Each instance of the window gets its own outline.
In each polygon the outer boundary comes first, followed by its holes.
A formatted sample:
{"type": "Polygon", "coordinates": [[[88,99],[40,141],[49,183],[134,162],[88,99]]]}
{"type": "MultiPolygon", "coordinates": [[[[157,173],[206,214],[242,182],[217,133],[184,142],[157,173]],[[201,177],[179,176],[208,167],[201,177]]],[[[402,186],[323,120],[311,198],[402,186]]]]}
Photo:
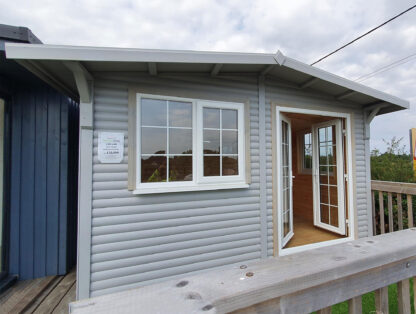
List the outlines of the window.
{"type": "Polygon", "coordinates": [[[310,133],[305,133],[303,136],[304,141],[303,142],[303,169],[312,169],[312,134],[310,133]]]}
{"type": "Polygon", "coordinates": [[[298,169],[300,173],[307,174],[311,174],[312,172],[312,133],[308,131],[302,133],[298,136],[298,140],[299,144],[298,146],[299,158],[298,169]]]}
{"type": "Polygon", "coordinates": [[[137,163],[136,190],[137,194],[213,189],[247,187],[245,180],[244,119],[244,103],[230,103],[140,94],[137,98],[137,163]]]}

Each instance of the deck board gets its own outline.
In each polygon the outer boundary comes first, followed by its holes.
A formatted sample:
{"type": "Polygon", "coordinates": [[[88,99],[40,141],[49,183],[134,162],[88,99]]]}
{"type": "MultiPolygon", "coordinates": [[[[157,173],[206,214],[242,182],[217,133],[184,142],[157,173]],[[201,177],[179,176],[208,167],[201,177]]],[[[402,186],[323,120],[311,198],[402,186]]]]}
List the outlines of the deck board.
{"type": "Polygon", "coordinates": [[[67,314],[69,311],[69,303],[75,301],[76,297],[76,284],[74,283],[68,292],[61,301],[55,309],[54,308],[53,314],[67,314]]]}
{"type": "Polygon", "coordinates": [[[31,280],[19,281],[14,285],[0,295],[0,314],[11,313],[68,313],[68,304],[76,299],[76,272],[73,270],[65,276],[52,276],[31,280]]]}
{"type": "Polygon", "coordinates": [[[75,270],[64,277],[56,288],[51,291],[48,296],[39,306],[34,313],[38,314],[44,313],[48,311],[50,312],[56,308],[66,295],[74,284],[76,279],[76,275],[75,270]]]}
{"type": "Polygon", "coordinates": [[[4,292],[0,298],[0,305],[3,313],[9,313],[24,296],[25,294],[38,284],[41,279],[34,279],[36,280],[31,280],[19,281],[14,285],[10,288],[4,292]]]}

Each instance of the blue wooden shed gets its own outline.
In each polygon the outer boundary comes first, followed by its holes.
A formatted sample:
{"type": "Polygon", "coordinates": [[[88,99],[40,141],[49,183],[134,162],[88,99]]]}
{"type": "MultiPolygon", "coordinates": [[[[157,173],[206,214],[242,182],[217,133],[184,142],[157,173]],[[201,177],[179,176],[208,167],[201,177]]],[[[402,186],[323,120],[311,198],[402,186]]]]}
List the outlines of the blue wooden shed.
{"type": "Polygon", "coordinates": [[[1,290],[17,279],[27,279],[67,273],[76,263],[77,189],[78,173],[78,146],[79,108],[75,97],[58,86],[52,86],[31,73],[21,65],[12,60],[5,60],[5,42],[42,43],[28,28],[0,25],[0,177],[1,182],[0,194],[1,272],[1,290]]]}

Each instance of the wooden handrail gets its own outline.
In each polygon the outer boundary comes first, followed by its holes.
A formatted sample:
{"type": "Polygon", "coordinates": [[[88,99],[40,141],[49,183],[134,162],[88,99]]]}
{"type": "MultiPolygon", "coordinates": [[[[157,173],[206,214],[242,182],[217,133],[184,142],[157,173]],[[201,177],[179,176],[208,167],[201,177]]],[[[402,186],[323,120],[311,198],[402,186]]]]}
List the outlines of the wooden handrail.
{"type": "Polygon", "coordinates": [[[349,299],[350,313],[361,313],[361,295],[375,290],[377,310],[383,310],[388,303],[385,286],[398,282],[400,313],[410,313],[409,277],[416,276],[416,228],[357,240],[311,250],[290,255],[207,272],[147,286],[114,294],[76,302],[70,305],[70,313],[226,313],[236,311],[236,313],[303,313],[321,310],[320,313],[330,313],[330,306],[349,299]]]}
{"type": "Polygon", "coordinates": [[[371,189],[373,190],[387,192],[395,193],[406,194],[416,195],[416,183],[408,183],[398,182],[382,181],[372,180],[371,183],[371,189]]]}

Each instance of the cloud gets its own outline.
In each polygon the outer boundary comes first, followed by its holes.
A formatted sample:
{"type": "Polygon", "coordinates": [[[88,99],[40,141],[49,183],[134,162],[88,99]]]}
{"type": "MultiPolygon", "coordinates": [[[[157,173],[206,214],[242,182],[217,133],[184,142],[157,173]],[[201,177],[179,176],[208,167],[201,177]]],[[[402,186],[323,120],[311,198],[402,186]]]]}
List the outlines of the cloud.
{"type": "MultiPolygon", "coordinates": [[[[12,1],[1,0],[0,23],[29,27],[44,43],[55,44],[201,50],[257,52],[274,52],[280,49],[286,54],[304,62],[310,63],[414,4],[407,0],[390,1],[386,0],[351,1],[337,0],[294,1],[262,0],[253,1],[243,0],[181,0],[169,1],[165,0],[139,1],[90,0],[56,1],[45,0],[31,1],[16,0],[12,1]]],[[[416,10],[413,10],[322,62],[316,66],[350,79],[355,79],[399,59],[416,52],[416,10]]],[[[412,101],[412,109],[375,118],[372,124],[372,147],[384,148],[382,139],[395,136],[407,138],[409,128],[416,127],[416,88],[416,59],[368,79],[362,83],[412,101]]]]}

